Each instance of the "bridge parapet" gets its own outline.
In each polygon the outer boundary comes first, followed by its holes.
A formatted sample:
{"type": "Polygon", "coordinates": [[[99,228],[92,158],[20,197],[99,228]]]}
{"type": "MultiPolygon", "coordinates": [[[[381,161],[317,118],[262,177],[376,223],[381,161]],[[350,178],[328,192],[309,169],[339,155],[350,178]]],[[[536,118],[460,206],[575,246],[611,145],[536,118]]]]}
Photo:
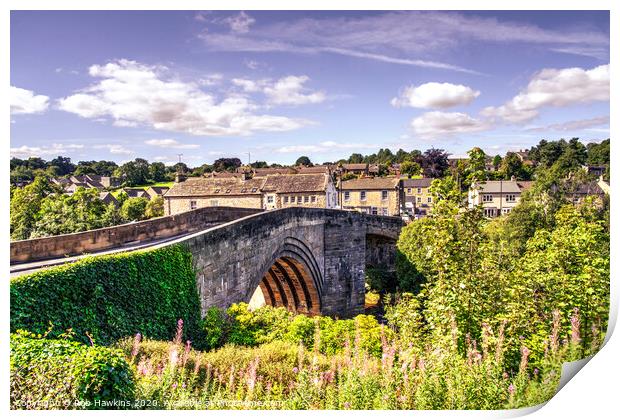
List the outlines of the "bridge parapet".
{"type": "Polygon", "coordinates": [[[174,215],[83,232],[11,242],[10,247],[10,258],[11,264],[39,261],[107,250],[121,247],[128,244],[159,239],[163,239],[198,231],[256,213],[263,212],[259,209],[222,207],[206,207],[174,215]]]}

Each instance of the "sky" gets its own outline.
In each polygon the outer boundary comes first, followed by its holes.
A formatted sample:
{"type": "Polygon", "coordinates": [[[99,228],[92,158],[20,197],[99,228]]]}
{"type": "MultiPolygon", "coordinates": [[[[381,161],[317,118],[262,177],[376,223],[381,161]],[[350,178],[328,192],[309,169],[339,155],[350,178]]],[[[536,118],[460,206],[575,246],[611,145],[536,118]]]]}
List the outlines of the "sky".
{"type": "Polygon", "coordinates": [[[139,157],[172,164],[180,159],[192,167],[226,157],[290,164],[303,154],[316,163],[346,158],[352,153],[371,154],[383,148],[423,151],[431,147],[441,148],[459,158],[476,145],[492,156],[531,147],[540,140],[578,137],[586,143],[609,138],[609,11],[599,11],[216,11],[11,11],[11,156],[22,158],[68,156],[74,161],[106,159],[121,163],[139,157]]]}

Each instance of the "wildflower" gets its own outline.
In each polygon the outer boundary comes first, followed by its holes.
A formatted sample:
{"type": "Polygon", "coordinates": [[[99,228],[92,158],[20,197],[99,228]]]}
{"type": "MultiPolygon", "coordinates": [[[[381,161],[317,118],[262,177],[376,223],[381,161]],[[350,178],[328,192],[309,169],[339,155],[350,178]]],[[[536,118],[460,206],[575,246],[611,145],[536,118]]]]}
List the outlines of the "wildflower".
{"type": "Polygon", "coordinates": [[[578,345],[581,340],[580,335],[580,323],[579,312],[578,308],[574,308],[574,310],[573,314],[570,319],[571,323],[571,344],[574,345],[578,345]]]}
{"type": "Polygon", "coordinates": [[[294,374],[297,374],[299,371],[300,370],[296,367],[294,367],[293,370],[292,370],[294,374]]]}
{"type": "Polygon", "coordinates": [[[508,392],[512,395],[514,394],[515,390],[515,388],[513,384],[511,383],[508,388],[508,392]]]}
{"type": "Polygon", "coordinates": [[[176,389],[177,387],[177,383],[173,383],[172,386],[173,389],[176,389]]]}
{"type": "Polygon", "coordinates": [[[186,364],[190,354],[191,346],[191,341],[187,340],[186,343],[182,357],[182,365],[184,368],[186,364]]]}
{"type": "Polygon", "coordinates": [[[345,402],[344,404],[344,408],[346,409],[350,409],[351,405],[349,402],[345,402]]]}
{"type": "Polygon", "coordinates": [[[139,349],[141,338],[141,334],[139,333],[138,332],[134,338],[134,339],[132,347],[131,356],[131,360],[133,361],[137,355],[139,351],[139,349]]]}
{"type": "Polygon", "coordinates": [[[535,368],[533,372],[534,376],[537,376],[539,372],[538,368],[535,368]]]}
{"type": "Polygon", "coordinates": [[[524,345],[521,349],[522,356],[520,364],[520,369],[519,367],[520,372],[525,372],[527,367],[529,354],[530,354],[530,350],[526,347],[524,345]]]}
{"type": "Polygon", "coordinates": [[[183,320],[181,319],[179,319],[177,323],[177,328],[174,341],[175,344],[181,344],[183,331],[183,320]]]}

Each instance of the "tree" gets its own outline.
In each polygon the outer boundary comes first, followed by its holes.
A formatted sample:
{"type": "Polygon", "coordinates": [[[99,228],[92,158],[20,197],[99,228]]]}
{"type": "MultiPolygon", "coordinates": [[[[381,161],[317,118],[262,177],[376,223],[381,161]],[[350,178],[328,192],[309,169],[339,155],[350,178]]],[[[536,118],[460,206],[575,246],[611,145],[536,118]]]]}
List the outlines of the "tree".
{"type": "Polygon", "coordinates": [[[237,158],[220,158],[215,161],[213,165],[214,171],[219,172],[223,172],[227,171],[232,172],[239,168],[242,164],[241,160],[237,158]]]}
{"type": "Polygon", "coordinates": [[[164,200],[162,196],[158,196],[148,201],[145,210],[145,217],[147,218],[160,217],[164,215],[164,200]]]}
{"type": "Polygon", "coordinates": [[[256,161],[252,163],[249,165],[253,168],[268,168],[268,164],[264,161],[256,161]]]}
{"type": "Polygon", "coordinates": [[[348,163],[353,164],[358,164],[363,162],[364,158],[364,157],[362,154],[358,153],[354,153],[352,154],[351,154],[348,160],[348,163]]]}
{"type": "Polygon", "coordinates": [[[46,177],[38,176],[33,182],[22,188],[16,188],[13,192],[10,204],[10,233],[11,239],[18,240],[28,239],[30,236],[39,217],[39,214],[43,200],[51,193],[60,194],[59,189],[52,184],[46,177]]]}
{"type": "Polygon", "coordinates": [[[149,175],[149,164],[147,160],[141,158],[137,158],[133,161],[131,161],[124,164],[117,169],[117,173],[124,181],[126,185],[131,186],[142,185],[148,183],[149,175]]]}
{"type": "Polygon", "coordinates": [[[494,157],[492,163],[495,171],[498,171],[500,166],[502,162],[502,158],[499,154],[495,156],[494,157]]]}
{"type": "Polygon", "coordinates": [[[466,173],[465,180],[466,185],[468,186],[477,181],[483,181],[487,179],[486,166],[486,155],[482,149],[478,147],[475,147],[468,151],[469,158],[465,172],[466,173]]]}
{"type": "Polygon", "coordinates": [[[400,171],[402,174],[406,174],[410,176],[417,176],[421,173],[421,169],[420,165],[416,162],[413,162],[409,160],[405,160],[407,161],[402,162],[400,167],[400,171]]]}
{"type": "Polygon", "coordinates": [[[425,177],[436,178],[442,177],[449,166],[448,161],[448,154],[442,149],[431,148],[427,150],[420,156],[419,156],[417,161],[423,169],[425,177]]]}
{"type": "Polygon", "coordinates": [[[512,152],[507,152],[500,166],[500,171],[504,179],[511,179],[512,175],[520,179],[523,172],[523,164],[521,159],[516,153],[512,152]]]}
{"type": "Polygon", "coordinates": [[[57,167],[56,172],[57,176],[64,176],[73,173],[76,167],[72,162],[71,164],[71,158],[67,157],[58,156],[50,161],[47,165],[57,167]]]}
{"type": "Polygon", "coordinates": [[[296,166],[312,166],[312,163],[310,159],[306,156],[301,156],[296,160],[295,165],[296,166]]]}
{"type": "Polygon", "coordinates": [[[99,192],[96,188],[88,189],[80,187],[71,195],[64,194],[50,195],[43,199],[39,213],[39,217],[34,226],[31,237],[41,237],[65,234],[100,228],[106,226],[104,218],[107,208],[105,204],[99,197],[99,192]]]}
{"type": "Polygon", "coordinates": [[[142,220],[145,218],[146,208],[149,200],[143,197],[135,197],[126,199],[121,207],[120,213],[123,218],[128,221],[133,221],[142,220]]]}
{"type": "Polygon", "coordinates": [[[610,139],[606,139],[600,143],[589,143],[587,146],[587,163],[591,165],[609,165],[610,161],[610,139]]]}
{"type": "Polygon", "coordinates": [[[166,168],[164,163],[160,162],[154,162],[149,165],[149,175],[151,180],[158,182],[164,181],[167,179],[166,174],[166,168]]]}

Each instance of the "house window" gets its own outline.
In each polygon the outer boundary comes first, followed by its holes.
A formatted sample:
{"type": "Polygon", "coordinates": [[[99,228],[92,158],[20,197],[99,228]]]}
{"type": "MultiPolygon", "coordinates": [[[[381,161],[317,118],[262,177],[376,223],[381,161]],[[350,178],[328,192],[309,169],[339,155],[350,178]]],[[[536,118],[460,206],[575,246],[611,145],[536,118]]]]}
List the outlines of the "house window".
{"type": "Polygon", "coordinates": [[[506,202],[516,202],[516,195],[514,194],[510,194],[506,195],[506,202]]]}
{"type": "Polygon", "coordinates": [[[302,196],[297,196],[297,203],[302,203],[302,196]]]}
{"type": "Polygon", "coordinates": [[[252,188],[251,191],[253,193],[257,191],[257,189],[256,188],[252,188]]]}
{"type": "Polygon", "coordinates": [[[220,189],[214,189],[216,190],[213,192],[218,193],[220,192],[220,189]]]}
{"type": "Polygon", "coordinates": [[[366,199],[366,191],[361,191],[360,194],[360,199],[361,201],[365,201],[366,199]]]}
{"type": "Polygon", "coordinates": [[[511,212],[511,208],[503,208],[502,211],[503,214],[507,214],[511,212]]]}
{"type": "Polygon", "coordinates": [[[428,197],[427,200],[428,203],[432,203],[432,197],[428,197]]]}
{"type": "Polygon", "coordinates": [[[193,210],[197,208],[197,201],[195,200],[190,200],[190,209],[193,210]]]}
{"type": "Polygon", "coordinates": [[[418,187],[417,190],[417,194],[421,194],[422,192],[422,188],[418,187]]]}
{"type": "Polygon", "coordinates": [[[270,195],[268,196],[267,197],[267,202],[269,203],[273,203],[273,197],[274,196],[270,195]]]}
{"type": "Polygon", "coordinates": [[[309,201],[309,196],[304,196],[304,203],[308,203],[309,201]]]}
{"type": "Polygon", "coordinates": [[[493,196],[490,194],[483,194],[482,199],[483,202],[492,202],[493,200],[493,196]]]}
{"type": "Polygon", "coordinates": [[[382,194],[381,196],[382,200],[387,200],[388,198],[388,191],[386,190],[384,190],[380,193],[382,194]]]}
{"type": "Polygon", "coordinates": [[[409,196],[412,192],[412,188],[407,188],[407,194],[409,194],[409,196]]]}
{"type": "Polygon", "coordinates": [[[283,202],[286,204],[288,204],[289,200],[289,198],[290,197],[286,196],[283,198],[283,202]]]}
{"type": "Polygon", "coordinates": [[[371,214],[376,215],[378,214],[378,209],[376,207],[372,207],[371,210],[371,214]]]}
{"type": "Polygon", "coordinates": [[[314,196],[311,196],[311,202],[314,203],[316,202],[316,196],[312,195],[314,196]]]}
{"type": "Polygon", "coordinates": [[[417,197],[417,202],[420,203],[421,203],[421,197],[417,197]]]}
{"type": "Polygon", "coordinates": [[[495,217],[496,215],[496,209],[494,208],[485,208],[484,211],[484,216],[487,217],[495,217]]]}
{"type": "Polygon", "coordinates": [[[344,194],[344,201],[349,201],[350,199],[350,193],[349,191],[345,191],[344,194]]]}
{"type": "Polygon", "coordinates": [[[386,216],[388,216],[388,209],[384,207],[385,208],[381,208],[381,215],[386,216]]]}
{"type": "Polygon", "coordinates": [[[215,207],[219,205],[219,204],[218,200],[210,200],[210,206],[215,207]]]}

